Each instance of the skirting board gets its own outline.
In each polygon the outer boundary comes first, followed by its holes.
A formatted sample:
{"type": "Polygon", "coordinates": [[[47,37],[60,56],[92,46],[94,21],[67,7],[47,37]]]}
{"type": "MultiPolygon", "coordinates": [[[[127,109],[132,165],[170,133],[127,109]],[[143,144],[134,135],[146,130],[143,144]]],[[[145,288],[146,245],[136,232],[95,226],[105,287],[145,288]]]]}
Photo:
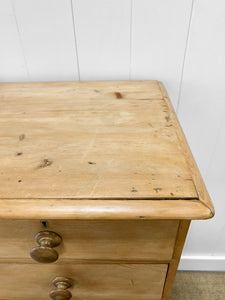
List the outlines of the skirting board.
{"type": "Polygon", "coordinates": [[[200,271],[221,272],[225,272],[225,256],[182,256],[180,262],[178,269],[180,271],[200,271]]]}

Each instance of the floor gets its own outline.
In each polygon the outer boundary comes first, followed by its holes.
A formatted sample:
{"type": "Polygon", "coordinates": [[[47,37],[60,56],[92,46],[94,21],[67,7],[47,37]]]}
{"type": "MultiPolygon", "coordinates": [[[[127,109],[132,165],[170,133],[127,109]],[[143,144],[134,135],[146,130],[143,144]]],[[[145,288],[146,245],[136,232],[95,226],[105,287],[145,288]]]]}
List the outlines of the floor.
{"type": "Polygon", "coordinates": [[[216,273],[212,272],[208,273],[202,272],[178,272],[175,280],[172,292],[171,299],[169,300],[225,300],[225,273],[216,273]]]}

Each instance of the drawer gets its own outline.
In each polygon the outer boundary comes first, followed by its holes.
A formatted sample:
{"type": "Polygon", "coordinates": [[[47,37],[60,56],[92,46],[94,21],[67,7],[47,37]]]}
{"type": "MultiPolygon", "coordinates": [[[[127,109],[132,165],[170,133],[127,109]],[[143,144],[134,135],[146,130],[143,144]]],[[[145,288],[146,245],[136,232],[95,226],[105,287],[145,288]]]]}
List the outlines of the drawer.
{"type": "Polygon", "coordinates": [[[62,276],[72,280],[72,287],[67,289],[72,293],[72,299],[81,300],[85,299],[88,300],[141,300],[157,300],[161,299],[164,284],[167,270],[167,265],[161,264],[81,264],[61,265],[53,264],[49,265],[31,264],[0,264],[0,299],[48,299],[49,292],[54,289],[52,282],[55,277],[62,276]]]}
{"type": "Polygon", "coordinates": [[[38,232],[48,230],[58,233],[62,238],[62,242],[58,247],[54,248],[58,253],[59,257],[58,262],[64,263],[73,260],[150,260],[148,261],[162,260],[166,261],[171,259],[172,257],[179,221],[173,220],[154,220],[150,221],[146,220],[138,221],[95,221],[73,220],[51,220],[47,221],[31,220],[0,220],[0,261],[5,262],[11,259],[16,261],[26,259],[33,261],[30,257],[30,253],[31,249],[38,246],[35,240],[35,236],[38,232]]]}

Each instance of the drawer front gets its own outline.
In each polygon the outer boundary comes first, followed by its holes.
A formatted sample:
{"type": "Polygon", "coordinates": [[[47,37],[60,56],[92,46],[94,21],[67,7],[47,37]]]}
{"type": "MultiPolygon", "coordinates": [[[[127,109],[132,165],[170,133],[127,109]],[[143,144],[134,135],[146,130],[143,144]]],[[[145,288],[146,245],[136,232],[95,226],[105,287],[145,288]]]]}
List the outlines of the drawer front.
{"type": "Polygon", "coordinates": [[[31,262],[30,253],[31,249],[38,246],[35,240],[35,235],[39,232],[45,230],[53,231],[59,234],[62,238],[62,242],[58,247],[54,248],[59,254],[58,262],[65,263],[66,261],[75,260],[147,260],[151,261],[158,260],[170,260],[172,257],[179,221],[173,220],[160,220],[150,221],[146,220],[138,221],[100,221],[66,220],[51,220],[43,222],[39,220],[0,220],[0,261],[6,262],[8,260],[12,259],[16,261],[20,259],[29,259],[31,262]]]}
{"type": "Polygon", "coordinates": [[[62,276],[72,279],[73,285],[68,289],[72,294],[72,298],[79,300],[116,300],[157,300],[161,299],[164,284],[167,270],[167,265],[159,264],[85,264],[58,265],[54,264],[49,265],[29,264],[0,264],[0,299],[10,299],[14,298],[25,299],[48,299],[50,291],[54,289],[52,282],[55,277],[62,276]]]}

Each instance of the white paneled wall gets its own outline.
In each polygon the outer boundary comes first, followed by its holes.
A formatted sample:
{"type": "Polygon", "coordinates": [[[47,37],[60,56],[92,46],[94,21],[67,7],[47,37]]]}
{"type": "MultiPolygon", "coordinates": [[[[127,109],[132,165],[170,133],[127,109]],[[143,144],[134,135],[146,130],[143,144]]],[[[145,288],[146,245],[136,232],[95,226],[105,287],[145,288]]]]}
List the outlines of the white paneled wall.
{"type": "Polygon", "coordinates": [[[225,0],[81,0],[0,0],[0,81],[38,81],[93,80],[129,80],[156,79],[164,82],[178,115],[216,207],[216,218],[206,221],[193,221],[180,266],[181,269],[225,270],[225,221],[223,217],[225,206],[223,199],[225,192],[225,83],[225,0]]]}
{"type": "Polygon", "coordinates": [[[28,75],[24,59],[20,36],[18,29],[17,23],[13,8],[11,4],[10,0],[0,0],[0,82],[7,81],[19,81],[28,80],[28,75]]]}
{"type": "Polygon", "coordinates": [[[168,92],[175,107],[176,107],[178,99],[180,82],[182,71],[183,62],[192,7],[192,0],[159,0],[133,0],[132,40],[132,52],[131,79],[156,79],[162,81],[166,84],[168,92]]]}
{"type": "Polygon", "coordinates": [[[225,221],[224,217],[225,205],[224,197],[225,193],[225,83],[225,2],[222,0],[208,1],[204,0],[195,0],[193,10],[183,76],[182,80],[181,95],[178,110],[178,115],[207,186],[214,203],[216,211],[216,217],[211,220],[202,222],[196,221],[192,223],[188,241],[184,251],[185,255],[190,256],[190,260],[184,263],[181,267],[193,269],[198,259],[203,257],[202,268],[208,268],[225,271],[225,221]],[[204,255],[208,255],[207,261],[211,261],[209,265],[204,261],[204,255]]]}
{"type": "MultiPolygon", "coordinates": [[[[50,80],[54,81],[59,80],[78,80],[78,73],[76,55],[76,49],[74,39],[73,14],[72,13],[70,0],[10,0],[15,18],[22,52],[23,52],[24,63],[27,70],[26,80],[28,76],[28,81],[43,81],[50,80]]],[[[5,0],[1,0],[1,2],[5,2],[5,0]]]]}
{"type": "Polygon", "coordinates": [[[130,54],[130,34],[131,12],[131,0],[116,0],[112,1],[106,0],[73,0],[73,7],[78,55],[80,70],[80,76],[81,80],[117,80],[115,79],[125,80],[129,80],[130,54]]]}

